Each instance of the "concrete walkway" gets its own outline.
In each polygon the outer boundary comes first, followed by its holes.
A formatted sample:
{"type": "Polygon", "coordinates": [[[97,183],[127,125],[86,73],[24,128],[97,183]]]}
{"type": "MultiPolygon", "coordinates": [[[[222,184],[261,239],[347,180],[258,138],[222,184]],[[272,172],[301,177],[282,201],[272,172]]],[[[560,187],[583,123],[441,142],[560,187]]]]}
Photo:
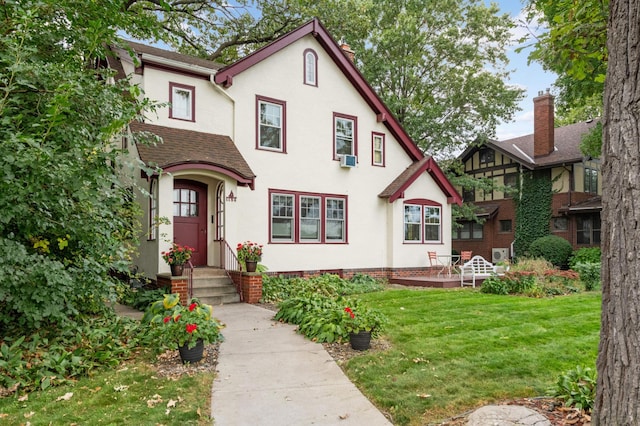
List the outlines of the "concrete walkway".
{"type": "Polygon", "coordinates": [[[227,325],[223,332],[225,340],[221,346],[218,361],[218,373],[214,381],[212,393],[212,410],[215,426],[274,425],[356,425],[379,426],[391,424],[349,380],[321,344],[311,342],[295,332],[295,327],[273,321],[274,312],[248,304],[240,303],[214,307],[214,316],[227,325]]]}

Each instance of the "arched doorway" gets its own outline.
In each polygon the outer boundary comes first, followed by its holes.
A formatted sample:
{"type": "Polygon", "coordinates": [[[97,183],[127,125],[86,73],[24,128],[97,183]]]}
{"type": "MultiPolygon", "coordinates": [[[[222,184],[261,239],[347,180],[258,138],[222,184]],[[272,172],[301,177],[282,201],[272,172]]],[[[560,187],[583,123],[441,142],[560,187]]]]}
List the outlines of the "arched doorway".
{"type": "Polygon", "coordinates": [[[173,222],[174,242],[183,245],[191,246],[195,249],[191,259],[194,266],[203,266],[207,265],[207,185],[199,182],[188,180],[174,180],[173,208],[173,222]]]}

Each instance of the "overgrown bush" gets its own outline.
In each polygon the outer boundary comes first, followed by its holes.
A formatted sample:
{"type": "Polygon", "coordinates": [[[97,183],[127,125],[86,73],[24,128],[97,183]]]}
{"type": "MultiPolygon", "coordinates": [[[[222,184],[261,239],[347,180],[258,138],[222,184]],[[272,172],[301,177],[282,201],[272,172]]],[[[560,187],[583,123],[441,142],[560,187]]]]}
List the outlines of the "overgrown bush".
{"type": "Polygon", "coordinates": [[[532,257],[540,257],[550,262],[557,267],[563,267],[567,266],[569,257],[571,256],[573,250],[571,244],[566,240],[560,237],[553,235],[550,235],[536,239],[530,246],[528,254],[532,257]]]}
{"type": "Polygon", "coordinates": [[[0,388],[24,391],[43,389],[65,383],[74,378],[88,374],[91,370],[101,367],[114,367],[130,356],[132,350],[143,342],[140,340],[145,338],[138,323],[129,319],[112,316],[81,318],[71,326],[55,329],[44,329],[27,336],[17,337],[3,337],[0,341],[0,388]]]}
{"type": "Polygon", "coordinates": [[[581,366],[577,366],[576,368],[563,374],[558,377],[555,387],[551,391],[554,396],[563,400],[565,405],[590,412],[592,410],[596,393],[596,371],[590,368],[585,368],[581,366]]]}
{"type": "Polygon", "coordinates": [[[586,291],[592,291],[600,287],[601,283],[601,262],[595,263],[578,263],[574,265],[574,269],[579,275],[582,283],[586,291]]]}
{"type": "Polygon", "coordinates": [[[262,301],[268,303],[275,303],[302,295],[315,293],[330,296],[348,295],[378,291],[384,290],[384,282],[376,279],[364,274],[357,274],[347,281],[334,274],[323,274],[323,275],[307,278],[296,277],[290,278],[269,276],[263,275],[263,288],[262,301]]]}
{"type": "Polygon", "coordinates": [[[569,261],[569,267],[575,270],[575,265],[579,263],[601,263],[601,251],[600,247],[591,247],[589,248],[582,248],[574,251],[569,261]]]}

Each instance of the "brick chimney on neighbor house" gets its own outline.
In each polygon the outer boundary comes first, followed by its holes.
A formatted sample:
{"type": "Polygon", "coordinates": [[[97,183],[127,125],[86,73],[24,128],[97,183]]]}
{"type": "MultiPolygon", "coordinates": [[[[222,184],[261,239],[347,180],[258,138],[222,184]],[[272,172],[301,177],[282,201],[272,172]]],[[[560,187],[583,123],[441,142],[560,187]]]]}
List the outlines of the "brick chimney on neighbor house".
{"type": "Polygon", "coordinates": [[[545,93],[539,91],[537,97],[533,99],[534,105],[534,158],[547,155],[554,151],[554,99],[548,88],[545,93]]]}
{"type": "Polygon", "coordinates": [[[344,52],[345,54],[352,63],[355,63],[355,53],[350,47],[344,40],[340,40],[340,46],[344,52]]]}

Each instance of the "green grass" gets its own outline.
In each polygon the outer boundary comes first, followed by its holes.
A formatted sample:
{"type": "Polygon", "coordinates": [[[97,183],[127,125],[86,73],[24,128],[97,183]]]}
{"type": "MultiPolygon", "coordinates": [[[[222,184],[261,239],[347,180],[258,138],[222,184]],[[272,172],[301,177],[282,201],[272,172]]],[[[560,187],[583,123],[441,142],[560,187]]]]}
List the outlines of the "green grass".
{"type": "Polygon", "coordinates": [[[91,377],[81,379],[72,385],[65,385],[27,394],[27,399],[20,401],[18,394],[0,399],[0,425],[23,425],[29,422],[32,426],[47,425],[211,425],[210,410],[210,400],[211,388],[214,375],[210,372],[174,380],[155,376],[147,361],[141,360],[129,363],[112,370],[104,370],[91,377]],[[69,399],[58,399],[69,393],[74,393],[69,399]],[[175,401],[175,405],[169,401],[175,401]]]}
{"type": "Polygon", "coordinates": [[[447,418],[487,403],[507,398],[548,395],[548,390],[555,382],[558,375],[578,365],[595,367],[599,336],[601,295],[597,293],[584,293],[553,298],[535,298],[489,295],[473,290],[391,290],[363,295],[361,299],[383,312],[391,320],[385,334],[392,344],[390,351],[367,354],[352,359],[344,367],[348,375],[379,408],[392,415],[395,424],[404,425],[426,424],[447,418]]]}

